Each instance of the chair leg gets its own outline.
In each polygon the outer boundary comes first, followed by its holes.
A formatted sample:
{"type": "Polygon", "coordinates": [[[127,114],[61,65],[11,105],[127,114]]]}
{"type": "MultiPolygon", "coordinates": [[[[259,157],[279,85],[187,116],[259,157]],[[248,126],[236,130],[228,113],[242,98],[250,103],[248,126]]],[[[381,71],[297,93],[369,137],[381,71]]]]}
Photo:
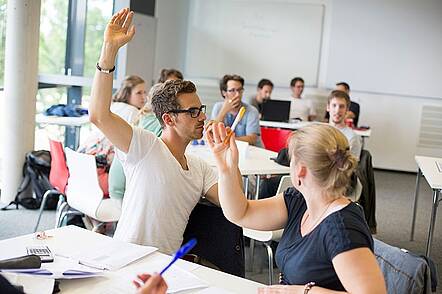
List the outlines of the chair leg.
{"type": "Polygon", "coordinates": [[[272,285],[273,283],[273,253],[272,249],[270,245],[270,243],[265,242],[264,244],[267,250],[268,257],[269,271],[269,285],[272,285]]]}
{"type": "Polygon", "coordinates": [[[52,190],[47,190],[43,196],[41,204],[39,211],[39,215],[35,226],[34,229],[34,233],[37,232],[38,227],[43,213],[44,208],[46,204],[48,196],[51,191],[52,190]]]}
{"type": "Polygon", "coordinates": [[[66,202],[62,202],[56,214],[55,227],[56,228],[60,227],[61,225],[62,219],[62,215],[66,209],[69,209],[68,203],[66,202]]]}
{"type": "Polygon", "coordinates": [[[253,272],[253,268],[254,254],[255,240],[251,238],[250,239],[250,259],[249,263],[250,267],[250,271],[253,272]]]}

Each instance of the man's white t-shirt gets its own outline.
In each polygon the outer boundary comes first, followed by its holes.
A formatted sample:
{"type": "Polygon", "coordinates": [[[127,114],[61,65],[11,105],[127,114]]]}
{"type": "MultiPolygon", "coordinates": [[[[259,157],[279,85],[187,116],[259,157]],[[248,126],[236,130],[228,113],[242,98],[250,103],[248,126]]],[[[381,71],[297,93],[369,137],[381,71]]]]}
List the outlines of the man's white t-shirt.
{"type": "Polygon", "coordinates": [[[139,111],[136,107],[127,103],[119,102],[114,102],[111,104],[110,111],[118,115],[130,124],[133,122],[137,115],[139,111]]]}
{"type": "Polygon", "coordinates": [[[309,116],[316,116],[316,110],[314,109],[312,101],[310,99],[300,98],[296,98],[290,97],[291,104],[290,107],[290,119],[300,118],[303,121],[308,121],[309,116]]]}
{"type": "Polygon", "coordinates": [[[354,132],[352,128],[346,126],[342,128],[337,127],[346,137],[349,142],[350,150],[350,151],[357,159],[359,162],[362,146],[362,141],[361,137],[354,132]]]}
{"type": "Polygon", "coordinates": [[[117,154],[122,163],[126,177],[126,188],[122,206],[122,213],[113,238],[133,243],[158,247],[161,252],[168,254],[173,254],[180,247],[183,240],[183,236],[190,214],[197,203],[217,181],[217,174],[206,162],[196,157],[186,154],[188,170],[184,170],[162,140],[149,131],[135,127],[133,127],[133,135],[127,155],[118,149],[117,154]]]}

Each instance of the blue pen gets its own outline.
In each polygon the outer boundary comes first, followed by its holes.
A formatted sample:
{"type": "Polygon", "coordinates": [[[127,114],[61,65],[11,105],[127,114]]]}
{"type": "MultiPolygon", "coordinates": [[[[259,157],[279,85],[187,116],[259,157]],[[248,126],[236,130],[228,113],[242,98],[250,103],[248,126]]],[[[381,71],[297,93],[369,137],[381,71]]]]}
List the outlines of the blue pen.
{"type": "Polygon", "coordinates": [[[197,240],[193,238],[181,247],[174,255],[172,261],[160,272],[160,276],[161,275],[174,263],[179,259],[189,252],[197,243],[197,240]]]}

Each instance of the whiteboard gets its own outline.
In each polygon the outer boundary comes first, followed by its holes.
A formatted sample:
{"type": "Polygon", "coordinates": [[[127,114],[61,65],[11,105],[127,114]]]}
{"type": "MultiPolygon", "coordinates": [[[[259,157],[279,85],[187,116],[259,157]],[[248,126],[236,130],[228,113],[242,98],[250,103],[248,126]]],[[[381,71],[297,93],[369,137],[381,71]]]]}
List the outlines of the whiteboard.
{"type": "Polygon", "coordinates": [[[442,0],[435,0],[340,0],[333,3],[329,58],[327,69],[326,80],[327,87],[334,88],[335,83],[342,80],[349,82],[353,90],[409,96],[442,98],[442,0]]]}
{"type": "Polygon", "coordinates": [[[300,76],[304,78],[307,86],[317,86],[323,27],[324,6],[320,4],[298,3],[291,1],[252,0],[191,0],[187,33],[187,40],[185,64],[185,75],[190,78],[214,79],[218,80],[225,74],[238,74],[244,77],[247,83],[255,84],[262,78],[268,78],[277,86],[287,87],[293,77],[300,76]]]}

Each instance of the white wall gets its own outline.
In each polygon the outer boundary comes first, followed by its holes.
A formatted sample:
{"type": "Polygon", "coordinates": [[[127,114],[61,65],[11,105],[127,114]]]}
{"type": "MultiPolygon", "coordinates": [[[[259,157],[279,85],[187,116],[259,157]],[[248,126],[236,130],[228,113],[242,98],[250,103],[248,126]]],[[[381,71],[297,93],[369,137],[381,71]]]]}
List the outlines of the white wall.
{"type": "MultiPolygon", "coordinates": [[[[442,157],[442,146],[426,149],[418,147],[421,124],[421,113],[423,105],[428,105],[442,107],[442,99],[436,99],[388,94],[376,94],[365,92],[353,91],[351,97],[361,105],[360,125],[369,125],[372,129],[372,135],[366,142],[366,148],[372,153],[375,167],[394,170],[415,171],[414,155],[418,154],[442,157]]],[[[156,65],[157,73],[161,67],[176,67],[182,69],[185,62],[187,21],[190,0],[162,0],[157,2],[158,32],[156,56],[156,65]]],[[[327,67],[330,63],[329,52],[332,21],[334,13],[352,14],[352,11],[336,10],[342,0],[324,0],[327,9],[324,19],[324,34],[319,77],[319,88],[307,88],[304,95],[313,99],[320,110],[324,106],[325,98],[330,90],[325,88],[327,77],[327,67]]],[[[216,80],[197,80],[198,92],[204,103],[210,106],[219,99],[218,85],[216,80]]],[[[408,10],[411,16],[416,5],[411,5],[409,1],[403,3],[395,0],[385,0],[391,5],[400,5],[403,12],[408,10]]],[[[289,96],[289,92],[288,88],[276,88],[272,97],[279,99],[289,96]]],[[[245,97],[253,93],[255,85],[246,85],[245,97]]],[[[433,32],[435,38],[441,38],[438,34],[442,35],[442,28],[435,28],[433,32]]],[[[383,14],[379,13],[379,22],[389,23],[389,19],[382,19],[383,14]]],[[[420,60],[403,60],[411,65],[420,60]]],[[[433,72],[427,72],[428,78],[434,79],[433,72]]],[[[359,9],[367,9],[371,6],[362,5],[359,9]]],[[[351,47],[352,39],[346,40],[351,47]]],[[[287,85],[292,77],[290,75],[287,79],[287,85]]],[[[435,60],[435,64],[439,64],[440,60],[435,60]]],[[[376,76],[376,71],[371,74],[376,76]]],[[[351,9],[357,9],[353,5],[351,9]]],[[[374,15],[378,11],[372,11],[374,15]]],[[[442,76],[438,79],[442,81],[442,76]]]]}

